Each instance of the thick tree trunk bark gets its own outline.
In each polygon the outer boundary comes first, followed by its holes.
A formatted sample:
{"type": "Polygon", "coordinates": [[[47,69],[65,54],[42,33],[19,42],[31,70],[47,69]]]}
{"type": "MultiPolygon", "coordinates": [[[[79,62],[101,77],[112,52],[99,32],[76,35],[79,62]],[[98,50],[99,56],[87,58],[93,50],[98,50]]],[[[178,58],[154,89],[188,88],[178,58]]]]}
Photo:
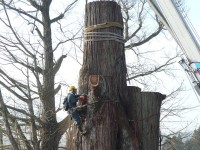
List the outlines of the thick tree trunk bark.
{"type": "MultiPolygon", "coordinates": [[[[4,150],[3,135],[3,131],[1,125],[0,128],[0,148],[3,150],[4,150]]],[[[1,123],[1,122],[0,121],[0,123],[1,123]]]]}
{"type": "Polygon", "coordinates": [[[126,82],[126,69],[124,48],[123,39],[123,21],[120,7],[117,3],[110,1],[102,1],[98,2],[93,2],[86,5],[85,26],[86,27],[85,34],[84,53],[83,66],[80,72],[79,87],[80,93],[87,93],[89,97],[88,99],[87,116],[82,126],[87,129],[87,133],[84,137],[77,133],[77,140],[75,146],[74,144],[75,149],[82,150],[131,150],[136,149],[145,150],[150,149],[154,150],[158,149],[159,121],[161,100],[165,97],[161,94],[157,93],[142,93],[140,89],[135,87],[127,87],[126,82]]]}
{"type": "Polygon", "coordinates": [[[128,91],[129,101],[128,101],[126,110],[127,110],[128,117],[130,120],[130,127],[131,125],[133,130],[134,136],[134,141],[136,137],[136,143],[133,145],[136,145],[137,149],[142,150],[152,149],[153,150],[157,150],[159,145],[159,129],[160,109],[162,100],[166,97],[165,96],[159,93],[153,92],[141,92],[141,90],[137,87],[128,87],[128,91]]]}
{"type": "Polygon", "coordinates": [[[43,83],[41,99],[43,107],[42,114],[42,120],[44,123],[41,133],[41,149],[44,150],[48,149],[49,150],[54,150],[58,148],[59,140],[60,140],[60,136],[58,133],[58,124],[56,118],[55,104],[54,87],[54,80],[55,76],[53,68],[54,64],[53,63],[53,51],[52,47],[51,26],[51,21],[49,12],[50,8],[51,0],[47,0],[49,1],[43,1],[42,17],[43,27],[43,34],[44,54],[44,62],[43,83]]]}

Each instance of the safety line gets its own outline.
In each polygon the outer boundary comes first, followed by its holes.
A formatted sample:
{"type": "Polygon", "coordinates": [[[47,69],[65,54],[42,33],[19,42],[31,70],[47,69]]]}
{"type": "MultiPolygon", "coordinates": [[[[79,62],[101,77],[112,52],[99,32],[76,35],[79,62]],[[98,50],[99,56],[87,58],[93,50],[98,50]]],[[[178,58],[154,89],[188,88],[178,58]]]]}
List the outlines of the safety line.
{"type": "Polygon", "coordinates": [[[116,41],[121,43],[125,43],[125,41],[122,35],[117,34],[112,32],[85,32],[84,35],[84,42],[100,41],[109,41],[111,40],[116,41]]]}
{"type": "Polygon", "coordinates": [[[121,23],[117,22],[105,22],[107,23],[98,24],[90,26],[86,28],[85,27],[85,32],[90,32],[94,30],[106,28],[111,27],[116,27],[122,29],[123,29],[123,25],[121,23]]]}

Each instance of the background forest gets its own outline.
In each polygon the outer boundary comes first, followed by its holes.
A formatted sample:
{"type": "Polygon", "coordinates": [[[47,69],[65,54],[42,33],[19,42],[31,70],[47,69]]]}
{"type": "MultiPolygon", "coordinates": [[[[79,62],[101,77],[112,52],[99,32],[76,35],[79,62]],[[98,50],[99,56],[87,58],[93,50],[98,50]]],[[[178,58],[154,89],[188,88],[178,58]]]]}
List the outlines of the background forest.
{"type": "Polygon", "coordinates": [[[162,150],[199,150],[200,148],[200,127],[197,129],[193,131],[195,132],[191,133],[186,133],[188,134],[182,133],[178,133],[178,135],[174,135],[165,137],[164,139],[164,143],[162,145],[162,150]]]}

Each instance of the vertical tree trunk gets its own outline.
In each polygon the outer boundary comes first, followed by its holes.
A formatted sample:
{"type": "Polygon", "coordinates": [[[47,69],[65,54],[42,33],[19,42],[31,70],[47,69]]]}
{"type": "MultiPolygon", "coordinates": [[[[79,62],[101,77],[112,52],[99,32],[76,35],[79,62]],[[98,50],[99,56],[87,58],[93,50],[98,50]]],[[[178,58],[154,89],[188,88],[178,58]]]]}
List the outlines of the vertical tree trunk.
{"type": "Polygon", "coordinates": [[[123,35],[123,22],[120,7],[115,3],[107,1],[100,2],[93,2],[88,4],[86,10],[85,26],[88,30],[87,34],[85,38],[84,56],[83,65],[80,76],[80,81],[79,83],[80,91],[85,93],[89,93],[89,103],[95,102],[94,104],[89,106],[88,110],[86,129],[89,131],[85,139],[84,137],[82,143],[79,147],[79,149],[104,149],[109,150],[116,149],[117,143],[118,124],[117,121],[117,110],[119,106],[120,99],[123,95],[123,90],[126,86],[126,67],[125,62],[124,45],[122,40],[118,42],[111,38],[115,34],[122,37],[123,35]],[[100,29],[95,29],[94,25],[99,25],[100,29]],[[97,83],[91,83],[96,77],[97,83]],[[119,26],[115,26],[116,23],[119,26]],[[95,84],[98,86],[93,86],[95,84]]]}
{"type": "Polygon", "coordinates": [[[43,34],[44,54],[44,61],[45,67],[44,65],[43,85],[41,99],[43,107],[42,114],[42,120],[44,123],[44,127],[42,128],[41,135],[41,149],[46,150],[46,149],[50,150],[54,150],[58,148],[59,140],[60,140],[60,136],[58,133],[58,126],[56,118],[55,104],[54,87],[54,81],[55,75],[53,71],[53,57],[52,42],[51,29],[51,25],[50,21],[51,21],[49,12],[50,8],[51,0],[45,1],[43,0],[42,18],[43,26],[43,34]]]}
{"type": "Polygon", "coordinates": [[[128,116],[130,120],[130,125],[131,125],[135,135],[134,139],[134,141],[136,137],[136,144],[135,142],[136,147],[140,150],[146,150],[148,149],[157,150],[159,145],[159,129],[160,109],[162,100],[166,97],[165,96],[159,93],[153,92],[141,92],[140,88],[134,87],[128,87],[128,95],[130,98],[127,104],[128,116]]]}
{"type": "Polygon", "coordinates": [[[0,123],[0,149],[4,150],[3,136],[3,133],[2,124],[0,120],[1,125],[0,123]]]}
{"type": "Polygon", "coordinates": [[[83,124],[87,131],[86,136],[77,135],[76,149],[82,150],[131,150],[136,149],[145,150],[150,149],[154,150],[158,149],[158,142],[159,116],[161,100],[165,97],[158,93],[142,93],[139,88],[131,87],[127,87],[126,82],[126,69],[124,48],[123,39],[123,21],[120,7],[117,3],[110,1],[100,1],[98,2],[93,2],[86,5],[85,24],[85,34],[84,53],[83,66],[80,72],[79,85],[79,91],[82,93],[86,93],[89,95],[86,120],[83,124]]]}

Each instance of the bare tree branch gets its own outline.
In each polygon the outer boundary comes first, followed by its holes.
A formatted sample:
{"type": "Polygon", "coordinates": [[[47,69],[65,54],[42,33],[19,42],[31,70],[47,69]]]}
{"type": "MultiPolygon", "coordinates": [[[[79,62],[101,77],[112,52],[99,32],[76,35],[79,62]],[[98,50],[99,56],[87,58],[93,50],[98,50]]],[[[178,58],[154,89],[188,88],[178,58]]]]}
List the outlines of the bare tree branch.
{"type": "Polygon", "coordinates": [[[55,76],[56,74],[60,68],[61,65],[64,58],[66,58],[67,55],[62,55],[57,61],[55,64],[53,70],[55,76]]]}
{"type": "Polygon", "coordinates": [[[1,81],[0,80],[0,85],[1,85],[9,91],[14,95],[21,100],[25,102],[27,102],[28,99],[25,98],[20,95],[9,87],[1,81]]]}
{"type": "Polygon", "coordinates": [[[59,125],[58,129],[58,133],[61,135],[65,134],[63,133],[66,132],[66,131],[70,126],[71,124],[70,119],[71,121],[71,116],[69,115],[63,119],[59,124],[58,127],[59,125]]]}
{"type": "Polygon", "coordinates": [[[34,118],[39,124],[40,122],[40,126],[41,125],[45,124],[41,121],[43,120],[41,120],[37,117],[34,115],[34,116],[28,113],[24,110],[17,108],[7,105],[5,106],[9,109],[10,109],[14,110],[25,115],[30,117],[34,117],[34,118]]]}
{"type": "Polygon", "coordinates": [[[127,80],[129,81],[136,78],[149,75],[153,73],[158,72],[164,71],[166,67],[174,63],[172,60],[174,60],[176,57],[172,58],[171,58],[164,63],[164,64],[154,68],[154,69],[151,70],[144,73],[139,74],[128,78],[127,80]]]}
{"type": "Polygon", "coordinates": [[[6,128],[6,131],[8,135],[8,137],[11,143],[14,150],[19,150],[18,145],[15,140],[12,134],[12,133],[9,122],[8,121],[7,111],[5,105],[3,101],[3,96],[2,98],[1,89],[0,91],[0,106],[2,111],[1,111],[3,118],[6,128]]]}
{"type": "Polygon", "coordinates": [[[32,6],[36,8],[38,10],[42,10],[43,9],[41,5],[40,5],[34,0],[28,0],[32,6]]]}
{"type": "Polygon", "coordinates": [[[16,11],[16,12],[24,15],[29,17],[34,20],[40,23],[41,24],[43,24],[43,22],[37,18],[24,11],[20,9],[15,8],[15,7],[10,6],[12,5],[6,4],[4,1],[3,4],[4,5],[10,9],[16,11]]]}
{"type": "Polygon", "coordinates": [[[61,85],[60,84],[55,88],[54,93],[55,96],[59,91],[61,89],[61,85]]]}
{"type": "Polygon", "coordinates": [[[128,45],[125,46],[126,49],[130,49],[134,47],[139,46],[149,41],[155,37],[162,31],[163,27],[164,26],[160,23],[159,22],[159,26],[157,31],[153,33],[143,40],[139,41],[141,42],[136,43],[132,43],[128,45]]]}
{"type": "Polygon", "coordinates": [[[67,9],[66,7],[63,13],[62,13],[56,17],[52,19],[51,19],[50,23],[53,23],[58,21],[64,18],[64,16],[66,13],[67,12],[73,7],[78,0],[74,0],[72,3],[67,6],[67,9]]]}
{"type": "Polygon", "coordinates": [[[64,16],[64,14],[61,14],[55,18],[54,17],[51,21],[51,23],[53,23],[63,18],[64,16]]]}

